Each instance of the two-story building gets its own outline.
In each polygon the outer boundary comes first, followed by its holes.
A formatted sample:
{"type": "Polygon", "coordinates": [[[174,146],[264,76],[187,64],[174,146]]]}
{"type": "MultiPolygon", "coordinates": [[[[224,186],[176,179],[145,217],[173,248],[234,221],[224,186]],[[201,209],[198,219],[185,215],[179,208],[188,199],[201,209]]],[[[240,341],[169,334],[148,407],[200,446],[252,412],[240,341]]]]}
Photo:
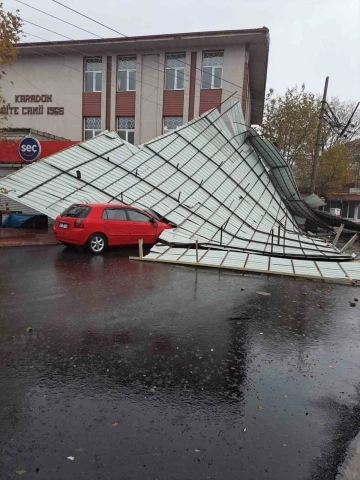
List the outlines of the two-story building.
{"type": "Polygon", "coordinates": [[[2,83],[2,92],[8,105],[1,111],[9,117],[4,127],[31,129],[75,141],[91,138],[104,129],[117,131],[121,137],[130,142],[140,144],[179,126],[213,107],[226,108],[226,99],[230,96],[241,101],[246,123],[257,124],[261,122],[264,102],[269,46],[269,30],[264,27],[258,29],[189,33],[86,40],[26,43],[18,44],[18,59],[12,66],[4,68],[6,74],[2,83]]]}
{"type": "MultiPolygon", "coordinates": [[[[67,147],[75,142],[90,139],[105,129],[115,131],[124,139],[132,143],[141,144],[183,124],[214,107],[225,112],[228,97],[241,101],[246,124],[259,124],[262,118],[265,93],[269,44],[269,30],[264,27],[257,29],[192,33],[68,41],[24,43],[18,45],[18,58],[12,66],[2,67],[5,72],[1,81],[2,92],[7,104],[0,112],[6,120],[1,122],[0,143],[0,178],[11,173],[26,163],[19,153],[19,143],[23,137],[29,136],[39,141],[40,158],[67,147]]],[[[6,198],[0,192],[0,209],[7,209],[31,213],[28,208],[6,198]]]]}

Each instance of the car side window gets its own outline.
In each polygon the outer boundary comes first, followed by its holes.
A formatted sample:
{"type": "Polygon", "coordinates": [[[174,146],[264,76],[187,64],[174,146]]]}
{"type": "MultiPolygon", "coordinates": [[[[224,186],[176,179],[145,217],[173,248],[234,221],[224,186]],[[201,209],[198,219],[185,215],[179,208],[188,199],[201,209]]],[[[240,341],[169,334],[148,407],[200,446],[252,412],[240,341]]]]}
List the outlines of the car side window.
{"type": "Polygon", "coordinates": [[[127,215],[126,217],[126,212],[124,209],[116,208],[107,208],[103,210],[102,219],[109,220],[120,220],[124,221],[128,220],[127,215]]]}
{"type": "Polygon", "coordinates": [[[142,213],[135,210],[127,210],[128,215],[131,221],[140,222],[150,222],[151,219],[146,215],[145,215],[142,213]]]}

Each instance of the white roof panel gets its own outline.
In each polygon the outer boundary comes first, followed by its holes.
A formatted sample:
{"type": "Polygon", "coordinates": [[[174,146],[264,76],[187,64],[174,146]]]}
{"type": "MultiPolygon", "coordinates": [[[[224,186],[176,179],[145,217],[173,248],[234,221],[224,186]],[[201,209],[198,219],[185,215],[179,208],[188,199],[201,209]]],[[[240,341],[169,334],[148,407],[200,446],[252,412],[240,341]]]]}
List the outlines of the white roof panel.
{"type": "MultiPolygon", "coordinates": [[[[161,234],[161,240],[170,244],[194,244],[196,240],[211,249],[201,258],[202,263],[210,262],[215,265],[241,264],[246,254],[246,267],[264,271],[303,272],[306,268],[316,276],[331,275],[340,279],[344,272],[339,268],[332,268],[327,260],[339,260],[348,258],[322,241],[302,234],[289,209],[288,195],[296,195],[297,188],[287,164],[272,145],[244,125],[240,104],[236,103],[221,114],[215,109],[171,132],[150,141],[139,147],[126,143],[114,133],[105,132],[99,136],[39,161],[1,180],[0,187],[7,196],[54,218],[72,203],[121,202],[152,209],[178,226],[161,234]],[[324,261],[318,266],[308,259],[324,261]],[[284,259],[284,263],[277,261],[275,255],[284,259]]],[[[164,253],[165,258],[177,256],[176,250],[170,249],[164,253]]],[[[183,258],[193,258],[193,252],[187,251],[183,258]]]]}

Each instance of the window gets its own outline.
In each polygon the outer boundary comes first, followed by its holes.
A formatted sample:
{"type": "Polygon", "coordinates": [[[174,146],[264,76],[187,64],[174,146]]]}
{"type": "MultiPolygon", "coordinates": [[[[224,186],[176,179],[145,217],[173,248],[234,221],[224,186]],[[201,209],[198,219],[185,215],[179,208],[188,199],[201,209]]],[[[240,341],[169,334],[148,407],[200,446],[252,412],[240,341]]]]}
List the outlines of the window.
{"type": "Polygon", "coordinates": [[[348,218],[348,207],[349,203],[348,201],[344,201],[343,203],[342,201],[341,212],[341,216],[345,218],[348,218]]]}
{"type": "Polygon", "coordinates": [[[183,125],[183,117],[164,117],[164,123],[163,127],[164,133],[168,132],[177,128],[183,125]]]}
{"type": "Polygon", "coordinates": [[[63,216],[78,218],[86,218],[90,211],[91,211],[91,207],[79,205],[73,205],[69,207],[60,215],[63,216]]]}
{"type": "Polygon", "coordinates": [[[203,56],[202,77],[202,89],[214,89],[222,87],[222,80],[223,58],[223,52],[204,52],[203,56]]]}
{"type": "Polygon", "coordinates": [[[106,208],[108,209],[104,209],[102,217],[102,219],[115,220],[127,221],[126,211],[124,209],[116,208],[106,208]]]}
{"type": "Polygon", "coordinates": [[[130,220],[132,221],[139,222],[150,222],[151,220],[149,217],[135,210],[127,210],[128,215],[130,220]]]}
{"type": "Polygon", "coordinates": [[[101,118],[99,117],[85,117],[84,122],[84,136],[85,140],[88,140],[93,138],[97,135],[101,133],[101,118]]]}
{"type": "Polygon", "coordinates": [[[355,210],[355,206],[356,206],[355,202],[350,201],[349,203],[349,207],[348,218],[352,219],[354,218],[355,210]]]}
{"type": "Polygon", "coordinates": [[[101,92],[102,88],[102,57],[94,57],[92,58],[84,58],[84,92],[101,92]]]}
{"type": "Polygon", "coordinates": [[[135,118],[133,117],[118,117],[117,120],[117,127],[118,135],[124,140],[132,144],[134,144],[134,136],[135,118]]]}
{"type": "Polygon", "coordinates": [[[165,90],[179,90],[184,89],[184,77],[186,53],[172,53],[170,54],[166,54],[165,84],[165,90]]]}
{"type": "Polygon", "coordinates": [[[119,56],[118,59],[117,87],[117,91],[136,91],[136,56],[119,56]]]}

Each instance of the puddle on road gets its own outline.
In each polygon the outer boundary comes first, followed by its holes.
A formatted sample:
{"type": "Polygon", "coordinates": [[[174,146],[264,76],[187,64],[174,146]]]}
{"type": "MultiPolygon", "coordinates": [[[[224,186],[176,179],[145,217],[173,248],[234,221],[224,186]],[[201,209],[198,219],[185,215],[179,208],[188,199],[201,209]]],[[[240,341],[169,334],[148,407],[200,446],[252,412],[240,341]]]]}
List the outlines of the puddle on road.
{"type": "Polygon", "coordinates": [[[333,478],[350,440],[355,434],[352,427],[359,419],[359,399],[356,394],[360,364],[359,345],[360,340],[358,307],[349,307],[357,290],[347,287],[278,278],[255,277],[205,270],[129,262],[124,252],[115,251],[100,258],[52,248],[31,249],[31,257],[24,249],[10,252],[12,269],[7,275],[1,274],[0,323],[1,346],[0,365],[1,406],[5,411],[0,429],[0,442],[5,446],[3,472],[18,470],[20,460],[26,470],[40,468],[38,478],[93,476],[94,468],[104,477],[115,474],[136,478],[140,454],[148,474],[154,476],[163,468],[181,471],[181,478],[198,479],[208,472],[211,478],[265,478],[311,480],[333,478]],[[76,461],[79,447],[85,462],[76,461]],[[320,462],[330,465],[319,474],[320,462]],[[75,462],[62,462],[69,456],[75,456],[75,462]],[[30,325],[35,329],[29,333],[23,330],[30,325]]]}

